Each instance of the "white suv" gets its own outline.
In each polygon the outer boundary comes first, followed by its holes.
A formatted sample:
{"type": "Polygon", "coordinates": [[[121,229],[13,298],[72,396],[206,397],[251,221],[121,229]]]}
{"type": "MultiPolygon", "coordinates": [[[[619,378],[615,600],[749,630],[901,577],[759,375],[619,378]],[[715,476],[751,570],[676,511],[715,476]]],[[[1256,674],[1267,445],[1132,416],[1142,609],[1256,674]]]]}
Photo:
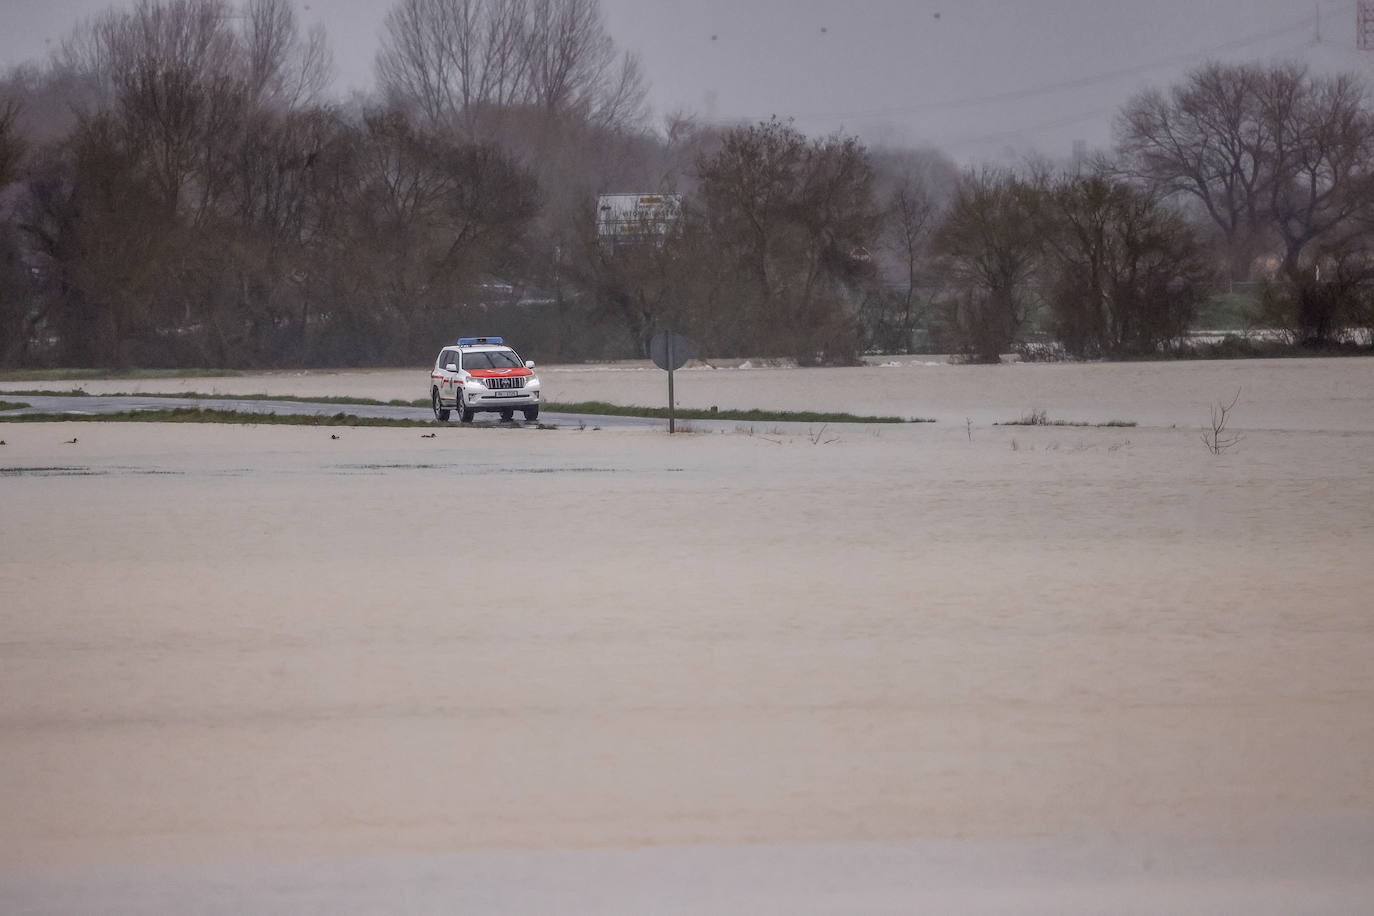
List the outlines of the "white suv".
{"type": "Polygon", "coordinates": [[[431,401],[436,419],[448,422],[451,412],[457,411],[461,422],[471,422],[477,412],[498,412],[503,421],[511,419],[515,410],[521,410],[527,423],[535,421],[539,415],[540,382],[533,372],[534,362],[521,360],[515,350],[504,345],[500,337],[460,338],[456,344],[445,347],[438,356],[431,374],[431,401]]]}

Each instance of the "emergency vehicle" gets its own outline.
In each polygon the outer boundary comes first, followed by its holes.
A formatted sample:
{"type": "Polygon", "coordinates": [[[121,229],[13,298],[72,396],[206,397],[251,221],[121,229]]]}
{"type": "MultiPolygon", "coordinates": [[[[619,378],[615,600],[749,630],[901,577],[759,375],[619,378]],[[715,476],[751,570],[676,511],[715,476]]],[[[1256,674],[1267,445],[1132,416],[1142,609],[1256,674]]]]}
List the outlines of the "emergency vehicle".
{"type": "Polygon", "coordinates": [[[459,338],[457,343],[443,348],[436,359],[431,375],[431,402],[436,419],[447,422],[455,410],[461,422],[471,422],[477,412],[497,412],[503,421],[511,420],[515,410],[520,410],[528,423],[536,420],[539,414],[540,383],[533,371],[534,361],[522,361],[514,349],[504,345],[501,337],[459,338]]]}

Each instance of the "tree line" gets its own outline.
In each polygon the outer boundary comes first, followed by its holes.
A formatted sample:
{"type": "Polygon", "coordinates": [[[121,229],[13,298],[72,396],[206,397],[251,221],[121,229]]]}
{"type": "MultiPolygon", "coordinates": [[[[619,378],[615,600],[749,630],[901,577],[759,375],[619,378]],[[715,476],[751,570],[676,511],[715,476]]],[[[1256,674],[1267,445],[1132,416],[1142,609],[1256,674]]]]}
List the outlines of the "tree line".
{"type": "Polygon", "coordinates": [[[1202,308],[1235,283],[1254,291],[1252,317],[1298,346],[1329,347],[1374,327],[1374,262],[1368,250],[1374,207],[1374,113],[1364,84],[1352,75],[1320,76],[1296,66],[1207,64],[1170,89],[1140,93],[1119,112],[1116,150],[1087,162],[960,170],[938,150],[869,149],[850,136],[806,137],[785,119],[723,128],[677,115],[651,126],[639,61],[614,46],[596,0],[397,0],[385,18],[374,93],[342,102],[326,97],[331,61],[322,32],[302,30],[287,0],[147,0],[82,23],[45,62],[11,70],[0,86],[0,365],[262,367],[414,364],[460,333],[507,334],[543,360],[643,356],[655,331],[672,327],[712,356],[786,356],[804,364],[853,362],[864,352],[942,351],[989,362],[1012,350],[1093,358],[1152,356],[1176,348],[1202,308]],[[668,231],[620,245],[596,234],[596,195],[613,190],[680,194],[683,206],[668,231]]]}

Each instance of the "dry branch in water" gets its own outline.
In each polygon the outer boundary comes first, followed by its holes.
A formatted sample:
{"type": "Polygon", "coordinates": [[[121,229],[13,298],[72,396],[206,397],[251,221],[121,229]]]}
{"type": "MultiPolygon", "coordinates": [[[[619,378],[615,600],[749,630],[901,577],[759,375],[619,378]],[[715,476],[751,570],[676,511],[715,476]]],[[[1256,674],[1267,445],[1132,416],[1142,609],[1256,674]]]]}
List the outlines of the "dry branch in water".
{"type": "Polygon", "coordinates": [[[1242,389],[1238,388],[1237,393],[1228,404],[1214,403],[1211,408],[1211,431],[1205,431],[1201,437],[1203,442],[1214,455],[1219,455],[1227,449],[1237,444],[1244,439],[1244,435],[1226,432],[1226,426],[1229,421],[1231,412],[1237,403],[1242,389]]]}

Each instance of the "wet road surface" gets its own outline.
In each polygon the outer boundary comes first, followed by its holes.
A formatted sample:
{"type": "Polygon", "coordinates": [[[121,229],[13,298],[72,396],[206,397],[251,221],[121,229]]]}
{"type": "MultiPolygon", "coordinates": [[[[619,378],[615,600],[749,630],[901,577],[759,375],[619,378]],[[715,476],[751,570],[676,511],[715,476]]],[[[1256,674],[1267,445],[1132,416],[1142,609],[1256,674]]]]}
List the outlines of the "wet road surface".
{"type": "MultiPolygon", "coordinates": [[[[29,404],[26,408],[2,412],[4,416],[35,413],[67,413],[77,415],[111,414],[132,411],[153,411],[180,408],[197,408],[247,413],[331,416],[341,413],[367,418],[405,419],[420,421],[433,420],[433,411],[424,407],[322,402],[224,398],[201,398],[134,395],[82,396],[25,395],[7,396],[11,401],[29,404]]],[[[548,425],[575,427],[581,425],[625,429],[648,429],[668,425],[664,419],[546,412],[541,414],[539,422],[548,425]]],[[[480,425],[498,425],[497,414],[479,414],[476,423],[480,425]]],[[[711,421],[712,425],[735,425],[724,421],[711,421]]]]}

